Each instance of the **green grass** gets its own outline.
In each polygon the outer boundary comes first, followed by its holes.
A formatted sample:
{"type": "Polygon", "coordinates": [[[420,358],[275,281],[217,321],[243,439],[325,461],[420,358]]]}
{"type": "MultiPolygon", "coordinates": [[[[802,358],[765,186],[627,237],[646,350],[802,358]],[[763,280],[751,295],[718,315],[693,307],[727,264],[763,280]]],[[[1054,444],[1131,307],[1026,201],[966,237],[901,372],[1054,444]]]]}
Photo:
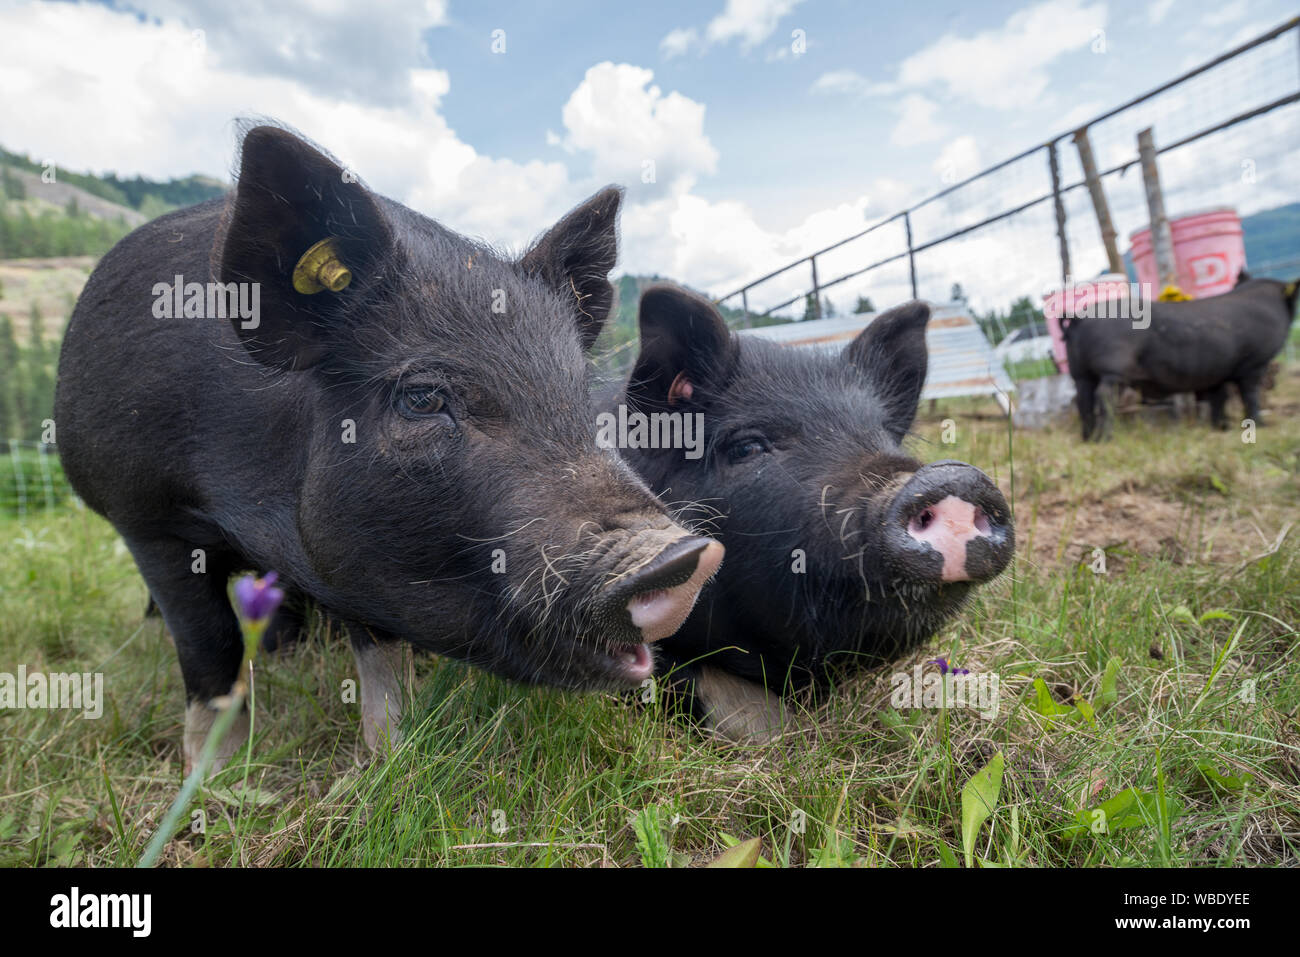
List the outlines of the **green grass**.
{"type": "MultiPolygon", "coordinates": [[[[433,864],[620,865],[707,863],[737,839],[761,838],[763,860],[778,865],[934,866],[963,860],[962,788],[1000,752],[1006,764],[994,812],[971,837],[976,862],[1025,866],[1270,865],[1300,863],[1300,684],[1295,677],[1300,595],[1300,530],[1273,544],[1296,510],[1300,468],[1300,371],[1291,366],[1266,405],[1274,415],[1253,446],[1202,425],[1120,422],[1111,444],[1083,446],[1073,425],[1010,436],[991,402],[947,402],[916,426],[922,458],[960,457],[982,466],[1010,492],[1013,460],[1019,546],[1016,564],[925,648],[899,664],[853,678],[818,702],[799,701],[794,729],[771,747],[736,747],[706,738],[654,702],[524,689],[445,660],[423,659],[406,739],[387,760],[371,762],[361,742],[357,706],[343,700],[354,669],[346,643],[331,635],[256,665],[255,746],[202,792],[202,832],[187,825],[165,848],[164,864],[336,866],[433,864]],[[890,676],[938,655],[1002,681],[1001,708],[991,722],[968,710],[896,710],[890,706],[890,676]],[[1079,814],[1131,788],[1166,799],[1179,815],[1097,835],[1074,827],[1079,814]],[[1211,786],[1199,763],[1228,778],[1252,777],[1243,789],[1211,786]],[[1035,678],[1067,715],[1040,714],[1035,678]],[[1112,701],[1102,675],[1113,658],[1121,660],[1112,701]],[[955,445],[938,441],[947,418],[957,423],[955,445]],[[1094,724],[1077,712],[1076,695],[1095,709],[1094,724]],[[1105,553],[1106,574],[1094,573],[1095,548],[1105,553]]],[[[103,671],[105,716],[89,721],[64,711],[0,711],[0,865],[134,865],[181,783],[182,688],[173,652],[158,620],[142,618],[146,592],[124,548],[103,519],[68,505],[18,521],[0,518],[0,670],[103,671]]]]}
{"type": "Polygon", "coordinates": [[[1027,379],[1056,375],[1058,371],[1054,361],[1048,357],[1041,359],[1029,359],[1005,363],[1004,367],[1009,377],[1015,382],[1027,379]]]}

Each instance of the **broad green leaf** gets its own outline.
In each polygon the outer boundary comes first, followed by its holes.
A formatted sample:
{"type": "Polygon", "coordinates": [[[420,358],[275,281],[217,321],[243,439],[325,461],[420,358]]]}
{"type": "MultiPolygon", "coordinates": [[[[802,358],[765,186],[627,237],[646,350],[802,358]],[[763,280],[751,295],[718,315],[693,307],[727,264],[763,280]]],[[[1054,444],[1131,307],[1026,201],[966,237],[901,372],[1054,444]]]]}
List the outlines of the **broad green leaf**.
{"type": "MultiPolygon", "coordinates": [[[[720,832],[719,836],[725,847],[730,848],[734,847],[741,843],[740,839],[726,832],[720,832]]],[[[777,866],[766,858],[760,855],[755,866],[758,868],[772,868],[777,866]]]]}
{"type": "Polygon", "coordinates": [[[737,844],[724,851],[708,864],[708,868],[753,868],[757,866],[761,845],[761,839],[756,837],[737,844]]]}
{"type": "Polygon", "coordinates": [[[263,807],[277,803],[279,799],[277,795],[272,792],[264,790],[254,786],[239,789],[220,787],[206,789],[208,796],[227,805],[263,807]]]}
{"type": "Polygon", "coordinates": [[[959,862],[954,854],[947,844],[941,841],[937,844],[937,848],[940,860],[940,866],[944,868],[955,868],[959,867],[959,862]]]}
{"type": "MultiPolygon", "coordinates": [[[[1074,823],[1066,827],[1065,834],[1076,835],[1090,832],[1100,834],[1110,833],[1121,829],[1157,825],[1160,818],[1160,799],[1157,795],[1129,788],[1095,807],[1077,812],[1074,823]]],[[[1172,821],[1185,812],[1179,802],[1171,798],[1165,798],[1164,807],[1165,820],[1172,821]]]]}
{"type": "Polygon", "coordinates": [[[1075,708],[1071,705],[1058,703],[1054,698],[1042,678],[1034,678],[1035,700],[1032,706],[1038,713],[1050,718],[1075,713],[1075,708]]]}
{"type": "Polygon", "coordinates": [[[1235,617],[1227,612],[1219,609],[1215,609],[1207,612],[1200,616],[1197,623],[1204,624],[1213,620],[1221,620],[1234,621],[1235,617]]]}
{"type": "Polygon", "coordinates": [[[998,751],[986,766],[974,775],[962,789],[962,806],[961,835],[966,868],[972,867],[975,846],[980,828],[996,807],[999,798],[1005,762],[1003,753],[998,751]]]}
{"type": "Polygon", "coordinates": [[[1118,699],[1118,691],[1117,687],[1118,677],[1122,668],[1122,659],[1118,657],[1111,657],[1106,664],[1101,683],[1101,690],[1096,699],[1096,707],[1099,711],[1107,708],[1116,703],[1118,699]]]}
{"type": "Polygon", "coordinates": [[[1225,775],[1219,772],[1212,761],[1207,758],[1197,762],[1195,766],[1197,770],[1209,784],[1231,791],[1237,791],[1245,789],[1254,779],[1254,775],[1246,771],[1238,775],[1225,775]]]}
{"type": "Polygon", "coordinates": [[[1046,724],[1049,729],[1054,726],[1056,718],[1083,718],[1095,727],[1092,707],[1080,695],[1075,695],[1073,703],[1063,704],[1056,701],[1042,678],[1034,678],[1035,696],[1031,706],[1036,712],[1047,718],[1046,724]]]}

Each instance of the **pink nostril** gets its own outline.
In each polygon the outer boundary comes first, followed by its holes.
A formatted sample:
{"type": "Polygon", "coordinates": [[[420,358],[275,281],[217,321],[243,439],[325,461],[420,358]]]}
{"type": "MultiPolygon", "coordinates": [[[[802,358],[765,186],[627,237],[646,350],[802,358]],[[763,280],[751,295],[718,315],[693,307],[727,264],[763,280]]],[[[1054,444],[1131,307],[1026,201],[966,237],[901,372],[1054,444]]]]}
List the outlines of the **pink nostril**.
{"type": "Polygon", "coordinates": [[[925,543],[942,557],[943,563],[940,576],[943,581],[963,581],[971,578],[966,568],[966,544],[972,539],[990,535],[991,524],[986,513],[980,508],[954,495],[949,495],[920,512],[909,521],[906,532],[914,539],[925,543]]]}
{"type": "Polygon", "coordinates": [[[934,513],[930,508],[926,508],[918,515],[913,518],[910,524],[910,529],[915,532],[924,531],[928,529],[934,518],[934,513]]]}

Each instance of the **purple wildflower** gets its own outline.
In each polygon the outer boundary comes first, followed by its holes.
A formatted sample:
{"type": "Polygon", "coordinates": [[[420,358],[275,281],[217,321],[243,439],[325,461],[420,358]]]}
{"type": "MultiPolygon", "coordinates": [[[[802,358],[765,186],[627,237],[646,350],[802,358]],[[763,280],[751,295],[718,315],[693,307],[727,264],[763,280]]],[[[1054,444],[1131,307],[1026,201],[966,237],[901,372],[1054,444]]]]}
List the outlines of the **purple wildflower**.
{"type": "Polygon", "coordinates": [[[235,587],[236,604],[241,618],[252,623],[258,623],[269,619],[284,598],[283,589],[273,587],[279,576],[274,570],[261,579],[256,579],[252,576],[244,576],[237,581],[235,587]]]}
{"type": "Polygon", "coordinates": [[[930,661],[929,663],[936,664],[940,671],[941,675],[946,675],[950,674],[957,675],[965,675],[970,673],[968,669],[960,668],[951,664],[944,658],[938,658],[930,661]]]}

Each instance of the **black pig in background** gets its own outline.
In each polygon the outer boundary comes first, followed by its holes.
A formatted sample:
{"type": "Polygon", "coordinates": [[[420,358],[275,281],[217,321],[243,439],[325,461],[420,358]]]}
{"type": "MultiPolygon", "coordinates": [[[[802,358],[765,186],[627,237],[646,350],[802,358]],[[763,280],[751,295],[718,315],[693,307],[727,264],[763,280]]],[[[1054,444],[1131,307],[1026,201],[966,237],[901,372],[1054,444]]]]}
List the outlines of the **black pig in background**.
{"type": "Polygon", "coordinates": [[[1121,317],[1065,316],[1063,327],[1070,373],[1075,383],[1083,440],[1100,440],[1110,436],[1117,390],[1121,384],[1131,385],[1150,399],[1189,391],[1209,401],[1212,426],[1227,429],[1226,407],[1229,385],[1234,386],[1242,400],[1245,416],[1261,426],[1260,391],[1269,363],[1284,347],[1295,315],[1298,283],[1250,277],[1243,269],[1233,290],[1195,301],[1134,301],[1118,311],[1121,317]]]}
{"type": "Polygon", "coordinates": [[[924,465],[903,452],[901,443],[912,425],[928,367],[924,334],[930,307],[916,300],[881,314],[840,354],[795,350],[756,338],[734,336],[710,301],[676,286],[660,285],[644,292],[640,305],[641,351],[618,402],[647,417],[659,413],[702,414],[704,454],[691,458],[678,448],[627,448],[623,453],[656,493],[684,520],[695,523],[725,544],[729,559],[680,631],[657,646],[658,671],[689,691],[695,715],[723,735],[740,741],[768,738],[782,722],[781,695],[827,678],[837,669],[886,662],[923,642],[957,611],[974,585],[1000,574],[1014,551],[1011,514],[1001,493],[981,471],[963,462],[943,461],[924,465]]]}

